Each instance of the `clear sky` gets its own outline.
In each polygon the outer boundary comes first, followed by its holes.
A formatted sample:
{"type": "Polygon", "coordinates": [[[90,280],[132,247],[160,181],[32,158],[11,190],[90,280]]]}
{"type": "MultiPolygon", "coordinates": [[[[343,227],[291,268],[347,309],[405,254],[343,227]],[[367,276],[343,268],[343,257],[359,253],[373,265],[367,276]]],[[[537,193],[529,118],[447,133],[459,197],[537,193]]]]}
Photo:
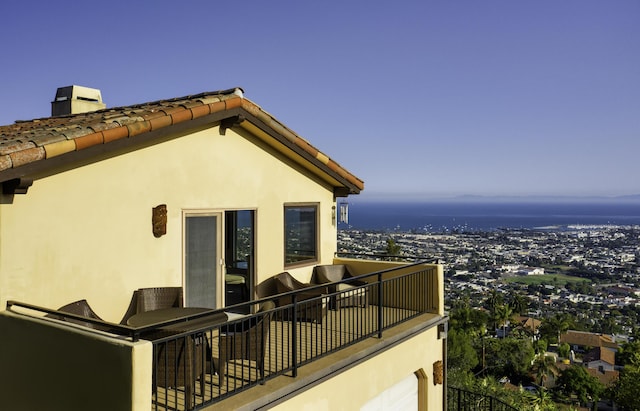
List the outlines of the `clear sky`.
{"type": "Polygon", "coordinates": [[[76,84],[100,89],[107,106],[119,106],[241,86],[248,97],[366,182],[363,199],[383,196],[514,195],[621,195],[640,194],[640,0],[531,0],[297,1],[119,1],[3,1],[0,5],[0,36],[3,52],[0,61],[1,101],[0,124],[47,116],[57,87],[76,84]]]}

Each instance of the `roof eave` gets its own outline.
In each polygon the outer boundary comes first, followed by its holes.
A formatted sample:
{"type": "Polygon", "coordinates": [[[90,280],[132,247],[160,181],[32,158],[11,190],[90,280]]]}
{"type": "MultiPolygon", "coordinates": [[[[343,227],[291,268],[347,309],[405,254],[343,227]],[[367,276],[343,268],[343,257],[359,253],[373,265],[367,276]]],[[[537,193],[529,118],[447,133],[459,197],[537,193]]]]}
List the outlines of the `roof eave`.
{"type": "Polygon", "coordinates": [[[252,124],[287,150],[299,158],[299,162],[316,173],[324,175],[324,180],[331,183],[336,197],[343,197],[352,194],[358,194],[364,187],[364,183],[308,143],[253,103],[241,97],[233,97],[210,104],[204,112],[202,106],[183,109],[166,114],[163,119],[148,119],[72,139],[64,140],[31,149],[33,156],[25,160],[17,167],[13,166],[0,171],[0,180],[4,194],[25,194],[33,180],[132,151],[136,149],[174,139],[194,130],[220,125],[222,133],[228,128],[240,125],[244,122],[252,124]]]}

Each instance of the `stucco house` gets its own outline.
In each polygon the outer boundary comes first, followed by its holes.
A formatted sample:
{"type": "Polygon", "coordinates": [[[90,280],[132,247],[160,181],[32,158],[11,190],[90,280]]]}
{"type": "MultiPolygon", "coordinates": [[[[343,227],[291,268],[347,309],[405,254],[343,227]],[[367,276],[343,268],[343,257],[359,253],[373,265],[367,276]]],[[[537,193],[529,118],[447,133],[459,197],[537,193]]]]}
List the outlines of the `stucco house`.
{"type": "Polygon", "coordinates": [[[0,306],[5,310],[0,313],[0,396],[7,409],[83,410],[218,409],[383,409],[388,402],[406,401],[410,409],[443,409],[446,383],[446,315],[444,311],[442,266],[434,264],[389,262],[339,257],[336,245],[339,198],[361,193],[363,182],[253,102],[238,88],[108,109],[97,90],[72,85],[58,90],[52,105],[52,116],[0,126],[0,306]],[[176,292],[170,303],[160,303],[159,292],[176,292]]]}

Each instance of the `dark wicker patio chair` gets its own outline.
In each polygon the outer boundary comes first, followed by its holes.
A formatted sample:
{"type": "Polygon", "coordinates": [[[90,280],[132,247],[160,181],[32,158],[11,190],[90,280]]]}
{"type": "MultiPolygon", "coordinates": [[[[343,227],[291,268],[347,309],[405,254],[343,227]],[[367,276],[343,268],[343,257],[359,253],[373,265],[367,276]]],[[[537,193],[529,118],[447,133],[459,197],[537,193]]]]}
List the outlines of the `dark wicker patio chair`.
{"type": "MultiPolygon", "coordinates": [[[[283,272],[274,276],[273,279],[277,293],[280,294],[295,291],[299,292],[296,295],[299,306],[297,310],[297,316],[299,320],[303,321],[321,323],[326,314],[326,301],[322,296],[328,293],[327,287],[323,287],[310,289],[314,284],[303,283],[294,278],[289,272],[283,272]],[[316,299],[313,301],[304,302],[310,299],[316,299]]],[[[279,298],[275,300],[277,306],[285,306],[293,303],[292,295],[279,298]]],[[[287,318],[287,312],[283,312],[283,316],[287,318]]]]}
{"type": "Polygon", "coordinates": [[[157,288],[142,288],[138,290],[137,305],[137,313],[173,307],[183,307],[182,288],[180,287],[159,287],[157,288]]]}
{"type": "Polygon", "coordinates": [[[330,308],[337,309],[342,307],[355,306],[367,307],[368,303],[368,289],[359,287],[367,285],[366,282],[359,280],[353,280],[342,283],[338,283],[354,277],[350,272],[347,265],[343,264],[332,264],[330,265],[319,265],[314,267],[312,278],[312,283],[321,284],[327,284],[329,293],[340,293],[330,298],[330,308]]]}
{"type": "MultiPolygon", "coordinates": [[[[59,308],[58,311],[77,315],[102,321],[102,318],[97,315],[90,307],[86,299],[82,299],[65,305],[59,308]]],[[[50,314],[45,317],[53,318],[87,327],[104,331],[110,331],[109,327],[90,323],[79,320],[53,314],[50,314]]]]}
{"type": "Polygon", "coordinates": [[[225,384],[227,367],[227,362],[236,359],[255,361],[261,384],[264,382],[264,370],[265,346],[269,340],[270,323],[275,305],[273,301],[267,301],[262,303],[259,310],[256,315],[246,320],[242,321],[222,327],[220,331],[219,342],[219,383],[221,387],[225,384]]]}
{"type": "Polygon", "coordinates": [[[135,290],[132,295],[132,297],[129,305],[122,319],[119,324],[123,325],[127,325],[127,320],[138,312],[138,299],[139,291],[135,290]]]}

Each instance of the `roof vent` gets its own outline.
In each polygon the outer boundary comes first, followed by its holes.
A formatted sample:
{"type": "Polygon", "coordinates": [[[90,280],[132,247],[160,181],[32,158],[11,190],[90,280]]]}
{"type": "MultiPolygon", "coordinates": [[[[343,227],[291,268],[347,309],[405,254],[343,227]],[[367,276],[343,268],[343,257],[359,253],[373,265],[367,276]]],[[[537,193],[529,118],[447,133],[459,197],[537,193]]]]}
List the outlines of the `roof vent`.
{"type": "Polygon", "coordinates": [[[106,106],[102,101],[100,90],[76,85],[58,88],[56,94],[54,101],[51,102],[52,106],[52,116],[58,116],[88,112],[94,111],[106,108],[106,106]]]}

